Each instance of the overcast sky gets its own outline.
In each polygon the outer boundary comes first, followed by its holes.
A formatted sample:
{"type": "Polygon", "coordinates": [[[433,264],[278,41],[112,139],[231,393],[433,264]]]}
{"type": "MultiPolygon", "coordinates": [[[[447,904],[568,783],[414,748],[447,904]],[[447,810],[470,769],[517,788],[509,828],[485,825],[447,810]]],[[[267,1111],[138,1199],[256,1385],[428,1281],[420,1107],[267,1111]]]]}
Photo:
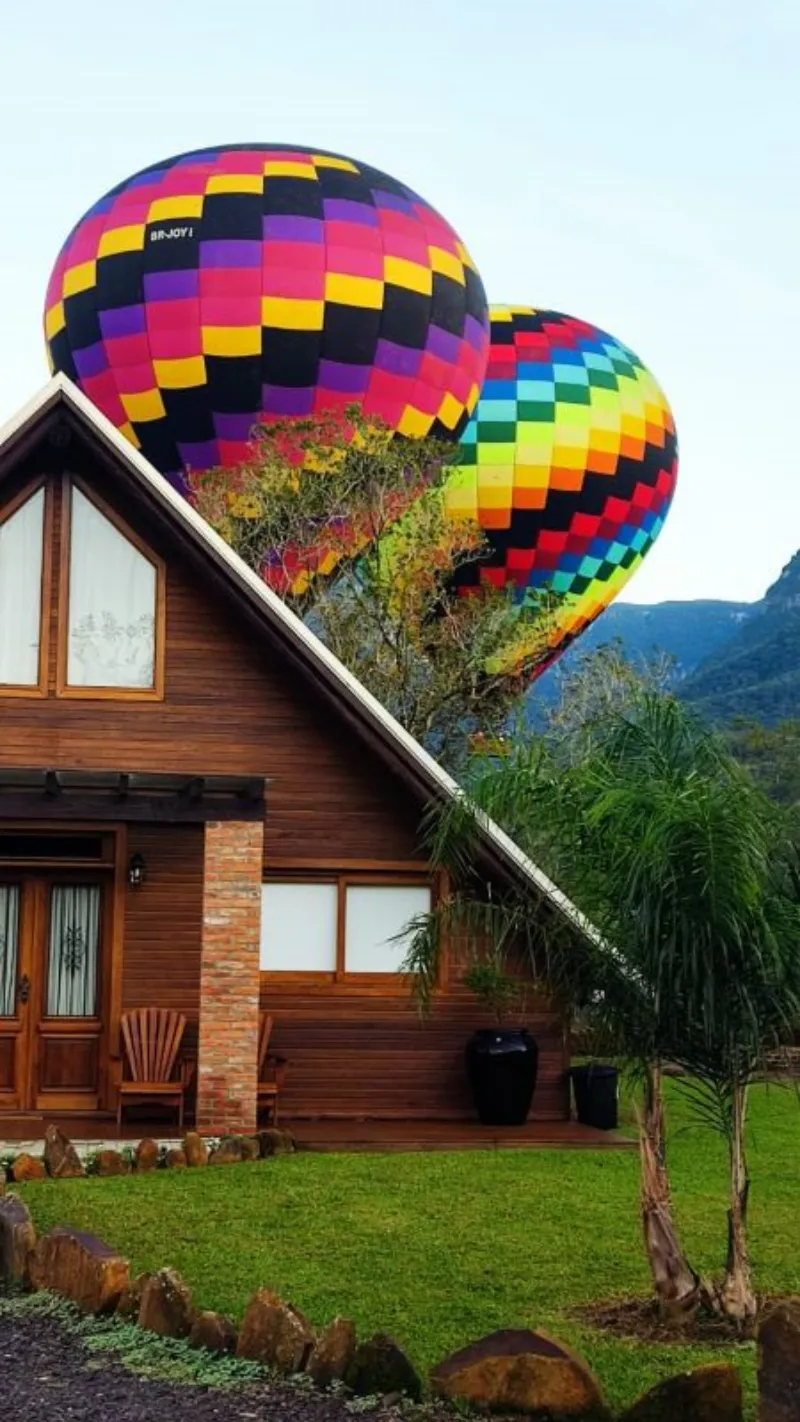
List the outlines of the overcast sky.
{"type": "Polygon", "coordinates": [[[111,0],[43,0],[6,7],[0,37],[0,421],[30,397],[48,375],[39,318],[50,266],[70,226],[99,195],[137,168],[192,147],[239,141],[286,141],[338,150],[387,170],[420,192],[456,226],[473,253],[492,301],[548,306],[599,323],[634,349],[659,378],[675,410],[681,450],[679,488],[664,533],[624,594],[633,601],[704,597],[757,599],[800,544],[800,80],[800,0],[383,0],[144,0],[118,5],[111,0]]]}

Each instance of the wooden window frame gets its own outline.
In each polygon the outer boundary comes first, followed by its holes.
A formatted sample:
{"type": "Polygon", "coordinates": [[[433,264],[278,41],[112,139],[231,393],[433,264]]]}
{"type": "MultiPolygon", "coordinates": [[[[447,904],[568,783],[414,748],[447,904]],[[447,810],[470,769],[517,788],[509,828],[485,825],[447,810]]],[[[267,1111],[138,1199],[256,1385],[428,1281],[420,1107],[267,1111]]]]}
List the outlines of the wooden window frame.
{"type": "MultiPolygon", "coordinates": [[[[306,861],[300,861],[295,867],[270,864],[264,874],[262,888],[272,883],[289,883],[297,885],[334,884],[337,888],[336,946],[336,967],[334,971],[292,971],[260,969],[261,982],[272,991],[282,987],[292,990],[311,988],[338,991],[363,990],[373,995],[408,996],[410,989],[407,977],[401,973],[382,973],[348,972],[346,966],[346,898],[349,887],[393,887],[426,888],[431,891],[431,907],[435,908],[446,893],[445,876],[418,863],[409,868],[396,863],[379,868],[360,868],[353,866],[337,869],[330,867],[330,861],[321,861],[317,872],[306,861]]],[[[437,988],[444,987],[446,978],[446,953],[438,969],[437,988]]]]}
{"type": "Polygon", "coordinates": [[[44,503],[42,529],[42,558],[40,592],[38,679],[36,683],[24,684],[0,683],[0,698],[29,698],[42,699],[48,696],[48,675],[50,640],[50,613],[52,594],[53,495],[52,488],[46,476],[41,476],[26,484],[0,511],[0,528],[41,489],[44,493],[44,503]]]}
{"type": "Polygon", "coordinates": [[[65,474],[62,481],[60,572],[58,595],[58,634],[56,680],[56,697],[67,699],[154,702],[163,702],[165,687],[166,622],[166,564],[95,491],[89,488],[77,475],[65,474]],[[70,566],[72,523],[72,488],[77,489],[114,528],[154,567],[156,575],[156,602],[154,622],[154,680],[152,687],[142,688],[130,687],[72,686],[68,680],[70,566]]]}

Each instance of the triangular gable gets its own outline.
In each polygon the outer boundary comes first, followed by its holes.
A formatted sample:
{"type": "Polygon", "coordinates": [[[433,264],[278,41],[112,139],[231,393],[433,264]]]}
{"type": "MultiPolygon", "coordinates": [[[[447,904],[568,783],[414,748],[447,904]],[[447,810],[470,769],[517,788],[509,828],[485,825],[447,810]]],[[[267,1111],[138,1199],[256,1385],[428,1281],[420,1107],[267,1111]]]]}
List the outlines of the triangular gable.
{"type": "MultiPolygon", "coordinates": [[[[211,560],[231,589],[245,599],[265,627],[303,665],[352,726],[392,768],[400,768],[425,797],[441,802],[462,795],[459,786],[358,680],[205,521],[151,464],[136,450],[68,378],[59,373],[0,430],[0,475],[43,431],[49,421],[63,413],[76,421],[81,431],[113,457],[177,527],[178,532],[211,560]]],[[[494,821],[483,815],[480,822],[481,847],[489,860],[522,886],[534,889],[580,933],[595,940],[598,934],[577,908],[494,821]]]]}

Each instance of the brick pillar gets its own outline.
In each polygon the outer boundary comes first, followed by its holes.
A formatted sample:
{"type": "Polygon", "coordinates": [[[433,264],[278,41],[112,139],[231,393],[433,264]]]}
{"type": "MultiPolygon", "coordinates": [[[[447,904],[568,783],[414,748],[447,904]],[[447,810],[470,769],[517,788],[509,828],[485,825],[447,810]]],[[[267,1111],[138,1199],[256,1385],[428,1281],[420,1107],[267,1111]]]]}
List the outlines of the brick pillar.
{"type": "Polygon", "coordinates": [[[263,823],[233,822],[208,822],[205,827],[203,909],[198,1060],[197,1129],[210,1134],[254,1132],[256,1124],[257,1060],[259,1025],[259,956],[263,851],[263,823]]]}

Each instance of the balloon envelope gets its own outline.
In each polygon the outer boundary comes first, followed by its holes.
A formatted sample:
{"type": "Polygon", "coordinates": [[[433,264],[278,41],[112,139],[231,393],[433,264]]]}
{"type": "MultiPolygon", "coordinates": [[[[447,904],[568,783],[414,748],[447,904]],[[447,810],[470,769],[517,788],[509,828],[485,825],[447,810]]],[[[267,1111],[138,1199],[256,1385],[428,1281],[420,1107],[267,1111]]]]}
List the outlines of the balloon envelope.
{"type": "Polygon", "coordinates": [[[51,367],[69,375],[147,458],[180,485],[183,470],[238,464],[245,456],[257,421],[305,416],[354,404],[411,438],[433,433],[457,440],[476,402],[486,367],[489,319],[482,282],[459,236],[433,208],[403,184],[367,165],[322,150],[254,143],[191,152],[153,165],[117,186],[90,209],[68,237],[55,263],[46,297],[45,330],[51,367]]]}
{"type": "Polygon", "coordinates": [[[516,588],[519,600],[548,588],[560,597],[549,636],[552,660],[613,600],[639,566],[661,531],[675,488],[678,464],[674,419],[661,388],[639,358],[615,338],[587,322],[556,312],[525,307],[491,306],[490,360],[477,408],[461,439],[460,461],[447,486],[447,504],[452,513],[478,519],[493,552],[481,566],[467,565],[457,576],[462,591],[482,581],[516,588]]]}

